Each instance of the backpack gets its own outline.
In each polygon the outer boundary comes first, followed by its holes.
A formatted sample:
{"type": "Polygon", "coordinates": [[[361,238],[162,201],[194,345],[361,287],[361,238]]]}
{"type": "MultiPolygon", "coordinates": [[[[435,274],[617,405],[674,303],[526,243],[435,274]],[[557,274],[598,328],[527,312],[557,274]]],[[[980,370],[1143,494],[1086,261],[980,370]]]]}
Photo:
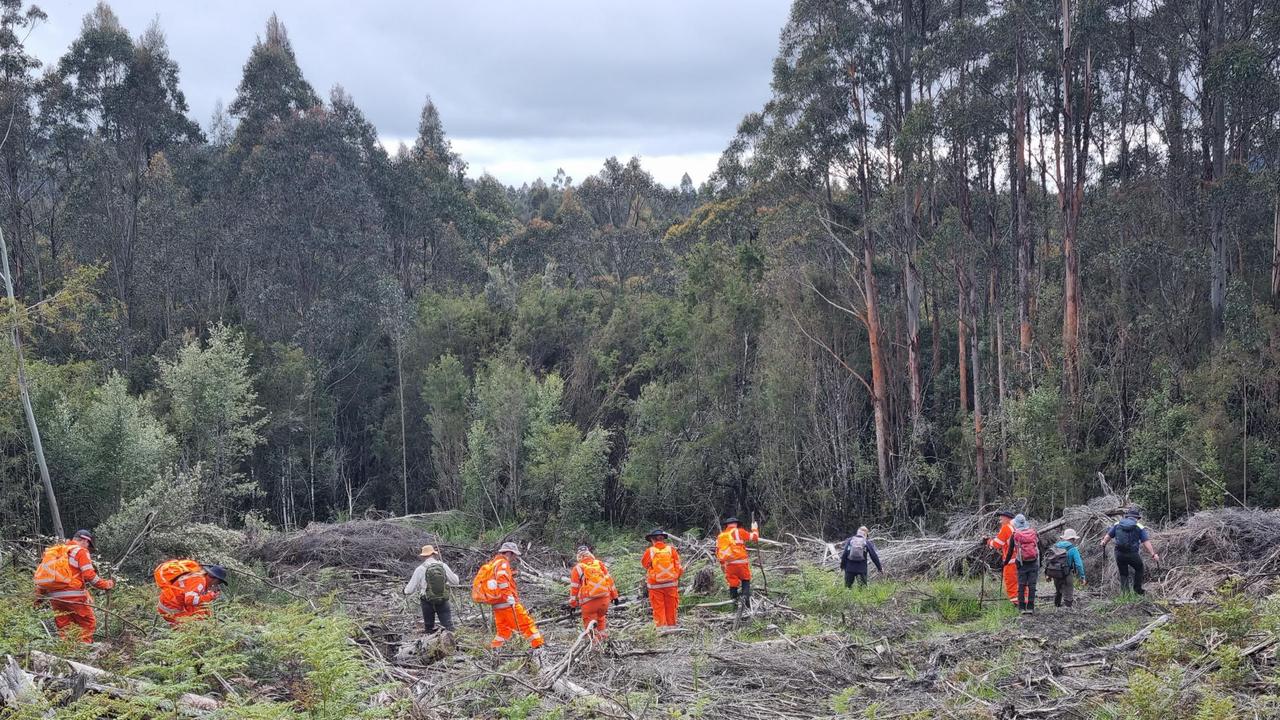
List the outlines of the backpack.
{"type": "Polygon", "coordinates": [[[162,589],[172,587],[180,577],[194,573],[203,572],[203,567],[197,562],[190,559],[177,559],[161,563],[153,572],[155,583],[162,589]]]}
{"type": "Polygon", "coordinates": [[[1132,552],[1138,551],[1141,541],[1141,528],[1139,524],[1135,522],[1128,524],[1123,520],[1114,527],[1114,540],[1117,548],[1132,552]]]}
{"type": "Polygon", "coordinates": [[[1047,577],[1054,579],[1062,579],[1068,577],[1071,572],[1071,566],[1067,549],[1055,545],[1051,550],[1045,561],[1045,573],[1047,577]]]}
{"type": "Polygon", "coordinates": [[[717,538],[717,559],[722,564],[738,560],[745,560],[747,556],[746,546],[737,539],[737,528],[731,528],[720,533],[717,538]]]}
{"type": "Polygon", "coordinates": [[[1019,564],[1037,561],[1039,555],[1038,536],[1035,530],[1029,529],[1016,531],[1013,535],[1012,539],[1015,545],[1015,557],[1019,564]]]}
{"type": "Polygon", "coordinates": [[[491,604],[500,601],[497,594],[497,590],[490,590],[487,583],[494,578],[497,564],[501,558],[496,558],[481,566],[473,580],[471,594],[473,602],[491,604]]]}
{"type": "Polygon", "coordinates": [[[674,549],[668,545],[662,548],[652,548],[650,555],[649,581],[653,583],[661,583],[672,582],[678,580],[678,574],[675,566],[674,549]]]}
{"type": "Polygon", "coordinates": [[[70,555],[74,545],[68,543],[61,543],[45,550],[40,563],[33,574],[33,579],[37,589],[43,592],[53,592],[69,590],[78,590],[83,588],[83,582],[79,573],[70,566],[70,555]]]}
{"type": "Polygon", "coordinates": [[[582,576],[582,585],[586,590],[588,597],[599,597],[601,593],[608,594],[613,584],[612,579],[602,563],[598,559],[590,558],[579,563],[582,576]]]}
{"type": "Polygon", "coordinates": [[[443,563],[439,562],[426,563],[424,577],[425,581],[421,596],[427,600],[436,601],[448,599],[447,575],[443,563]]]}
{"type": "Polygon", "coordinates": [[[867,539],[860,535],[856,535],[847,540],[844,555],[845,559],[855,562],[865,562],[867,557],[867,539]]]}

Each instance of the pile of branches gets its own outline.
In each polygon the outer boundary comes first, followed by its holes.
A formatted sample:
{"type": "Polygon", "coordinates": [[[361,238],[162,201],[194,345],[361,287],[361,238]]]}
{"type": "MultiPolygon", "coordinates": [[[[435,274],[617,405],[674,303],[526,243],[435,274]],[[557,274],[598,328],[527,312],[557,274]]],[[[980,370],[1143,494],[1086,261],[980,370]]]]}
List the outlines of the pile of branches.
{"type": "Polygon", "coordinates": [[[1153,542],[1162,557],[1157,576],[1161,583],[1161,596],[1174,600],[1191,601],[1211,594],[1229,579],[1236,578],[1242,590],[1262,593],[1280,573],[1280,511],[1233,508],[1197,512],[1181,524],[1153,532],[1153,542]]]}
{"type": "Polygon", "coordinates": [[[422,545],[439,543],[439,537],[402,519],[368,519],[332,524],[314,523],[301,531],[289,534],[275,534],[262,538],[255,553],[260,559],[270,562],[297,565],[315,564],[319,566],[357,568],[374,568],[401,572],[418,561],[418,556],[422,545]]]}

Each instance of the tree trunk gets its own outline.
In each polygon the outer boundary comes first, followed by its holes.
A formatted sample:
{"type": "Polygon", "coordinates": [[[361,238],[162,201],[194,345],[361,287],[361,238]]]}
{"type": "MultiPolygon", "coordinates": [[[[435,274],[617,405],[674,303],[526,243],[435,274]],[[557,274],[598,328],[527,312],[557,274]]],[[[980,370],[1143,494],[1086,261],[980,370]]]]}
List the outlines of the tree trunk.
{"type": "MultiPolygon", "coordinates": [[[[1227,246],[1224,231],[1224,213],[1219,185],[1225,174],[1225,102],[1221,89],[1215,88],[1211,102],[1211,130],[1207,131],[1211,138],[1210,167],[1206,179],[1206,186],[1209,192],[1209,221],[1211,254],[1210,265],[1211,337],[1215,343],[1220,340],[1224,330],[1225,302],[1227,271],[1227,246]]],[[[1213,0],[1213,16],[1212,45],[1206,58],[1206,66],[1219,51],[1224,42],[1224,0],[1213,0]]],[[[1206,92],[1210,84],[1206,78],[1206,92]]]]}
{"type": "Polygon", "coordinates": [[[1063,169],[1060,187],[1064,220],[1063,243],[1064,272],[1063,355],[1063,380],[1065,392],[1075,410],[1081,405],[1080,351],[1080,285],[1077,233],[1084,196],[1084,179],[1089,146],[1089,116],[1091,109],[1091,54],[1087,50],[1080,108],[1072,101],[1076,74],[1075,51],[1071,36],[1070,0],[1061,0],[1062,16],[1062,134],[1064,150],[1062,154],[1063,169]]]}
{"type": "MultiPolygon", "coordinates": [[[[912,431],[914,437],[923,413],[923,397],[920,355],[920,330],[921,282],[912,257],[908,255],[904,269],[904,276],[906,299],[906,324],[912,431]]],[[[914,232],[913,228],[908,232],[914,232]]]]}
{"type": "Polygon", "coordinates": [[[866,295],[866,306],[867,328],[872,370],[873,407],[876,432],[877,462],[880,482],[883,490],[890,494],[890,500],[895,506],[900,499],[892,495],[892,467],[889,440],[890,436],[888,384],[881,338],[881,327],[878,304],[878,291],[873,268],[874,252],[874,242],[869,228],[864,231],[864,257],[863,278],[866,295]]]}
{"type": "Polygon", "coordinates": [[[957,267],[958,292],[957,315],[957,357],[959,377],[959,385],[960,407],[962,413],[968,414],[970,407],[969,403],[968,358],[968,345],[967,314],[966,310],[968,303],[965,295],[964,282],[959,276],[960,271],[957,267]]]}
{"type": "Polygon", "coordinates": [[[973,379],[973,400],[975,463],[975,484],[977,492],[979,509],[986,505],[988,495],[982,400],[980,362],[980,343],[978,339],[978,323],[979,313],[976,296],[976,278],[970,277],[967,283],[968,287],[967,298],[969,323],[966,329],[970,336],[969,346],[971,355],[973,379]]]}
{"type": "Polygon", "coordinates": [[[1014,223],[1017,246],[1019,309],[1019,347],[1021,364],[1024,372],[1029,374],[1031,370],[1033,333],[1032,322],[1032,305],[1033,285],[1031,277],[1034,260],[1034,249],[1031,234],[1028,199],[1027,126],[1027,97],[1024,67],[1021,25],[1020,20],[1016,42],[1016,98],[1015,121],[1016,167],[1010,181],[1015,197],[1014,223]]]}
{"type": "Polygon", "coordinates": [[[407,471],[407,446],[405,412],[403,365],[403,342],[397,339],[396,346],[398,386],[400,433],[401,434],[402,488],[404,499],[403,506],[405,515],[409,514],[408,480],[407,471]]]}
{"type": "Polygon", "coordinates": [[[35,452],[45,495],[49,506],[51,524],[57,539],[66,538],[62,523],[59,507],[44,454],[40,433],[30,398],[25,370],[25,362],[22,350],[16,297],[8,260],[8,250],[4,235],[3,229],[0,229],[0,256],[9,303],[12,325],[12,340],[15,351],[17,378],[21,401],[35,452]]]}
{"type": "Polygon", "coordinates": [[[1273,300],[1280,301],[1280,193],[1278,193],[1274,201],[1273,234],[1273,257],[1271,279],[1271,289],[1273,300]]]}

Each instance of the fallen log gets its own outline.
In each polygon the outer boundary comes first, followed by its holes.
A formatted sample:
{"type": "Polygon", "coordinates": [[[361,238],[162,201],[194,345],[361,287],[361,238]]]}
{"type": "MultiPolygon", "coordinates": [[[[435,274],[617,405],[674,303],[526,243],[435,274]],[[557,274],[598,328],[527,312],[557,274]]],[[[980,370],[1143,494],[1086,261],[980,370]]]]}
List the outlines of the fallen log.
{"type": "MultiPolygon", "coordinates": [[[[159,695],[159,688],[152,683],[122,677],[96,667],[31,649],[29,655],[34,667],[39,668],[42,673],[57,675],[63,667],[83,676],[96,685],[109,686],[118,686],[123,690],[134,694],[147,695],[159,695]]],[[[183,692],[177,699],[177,704],[201,711],[216,711],[222,707],[221,701],[209,696],[183,692]]]]}
{"type": "Polygon", "coordinates": [[[34,681],[33,676],[22,669],[11,655],[6,655],[6,664],[0,671],[0,706],[14,708],[37,703],[40,699],[40,692],[34,681]]]}
{"type": "Polygon", "coordinates": [[[1154,631],[1160,627],[1168,623],[1172,618],[1169,614],[1163,614],[1129,638],[1119,643],[1099,649],[1102,653],[1127,651],[1140,645],[1147,640],[1154,631]]]}

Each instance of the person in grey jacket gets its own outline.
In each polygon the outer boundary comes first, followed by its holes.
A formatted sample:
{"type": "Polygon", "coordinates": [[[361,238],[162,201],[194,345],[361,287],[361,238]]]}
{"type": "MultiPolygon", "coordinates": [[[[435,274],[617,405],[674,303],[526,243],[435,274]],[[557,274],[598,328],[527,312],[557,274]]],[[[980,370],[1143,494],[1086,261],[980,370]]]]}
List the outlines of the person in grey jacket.
{"type": "Polygon", "coordinates": [[[449,585],[457,585],[460,579],[449,566],[443,562],[439,554],[432,545],[424,545],[420,553],[424,561],[417,567],[403,591],[406,596],[419,595],[426,633],[435,633],[436,617],[447,632],[454,630],[449,599],[449,585]]]}
{"type": "Polygon", "coordinates": [[[878,572],[884,572],[874,544],[869,537],[869,530],[864,526],[858,529],[856,534],[848,539],[843,546],[841,556],[841,567],[844,572],[845,588],[851,588],[855,580],[864,588],[868,581],[868,557],[875,565],[878,572]]]}

